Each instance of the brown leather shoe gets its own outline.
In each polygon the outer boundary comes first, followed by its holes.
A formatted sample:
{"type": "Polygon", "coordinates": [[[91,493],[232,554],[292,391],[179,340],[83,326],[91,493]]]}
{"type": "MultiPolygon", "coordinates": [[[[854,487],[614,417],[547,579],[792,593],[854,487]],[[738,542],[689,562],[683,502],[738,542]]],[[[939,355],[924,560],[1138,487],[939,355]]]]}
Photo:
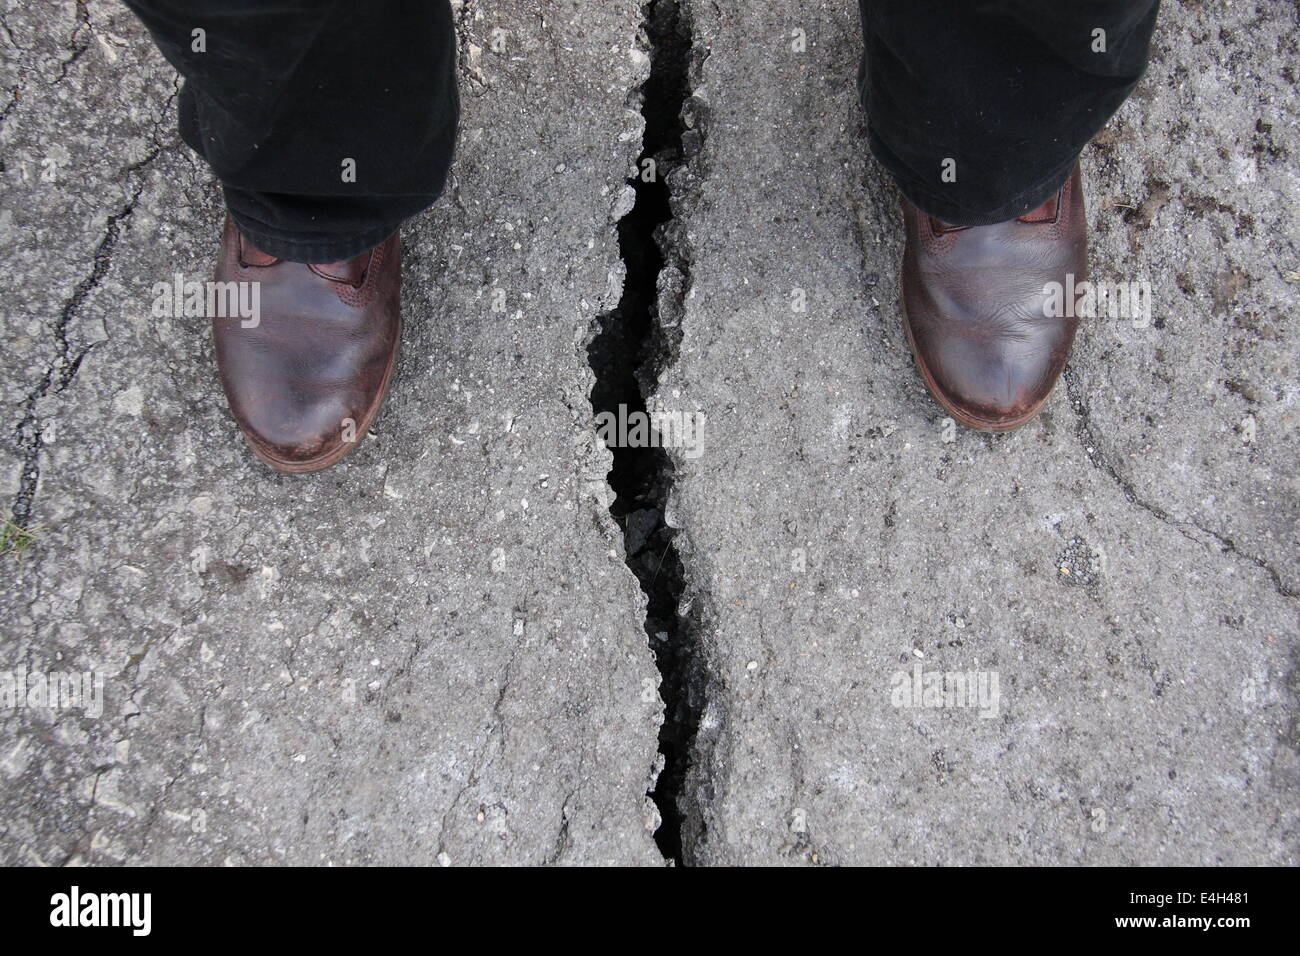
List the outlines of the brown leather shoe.
{"type": "Polygon", "coordinates": [[[344,262],[310,265],[277,259],[256,249],[227,219],[216,271],[217,282],[257,282],[260,311],[256,321],[235,316],[212,318],[218,370],[232,411],[255,455],[278,470],[291,473],[313,472],[333,465],[360,443],[382,404],[396,363],[400,337],[400,242],[396,234],[371,251],[344,262]]]}
{"type": "Polygon", "coordinates": [[[906,333],[920,372],[934,398],[957,422],[977,430],[1002,431],[1019,427],[1034,417],[1049,397],[1067,361],[1078,323],[1075,317],[1049,315],[1048,282],[1066,287],[1069,273],[1077,284],[1086,280],[1087,254],[1085,209],[1078,165],[1058,193],[1037,209],[1017,219],[995,225],[964,227],[946,225],[903,201],[906,237],[902,275],[906,333]]]}

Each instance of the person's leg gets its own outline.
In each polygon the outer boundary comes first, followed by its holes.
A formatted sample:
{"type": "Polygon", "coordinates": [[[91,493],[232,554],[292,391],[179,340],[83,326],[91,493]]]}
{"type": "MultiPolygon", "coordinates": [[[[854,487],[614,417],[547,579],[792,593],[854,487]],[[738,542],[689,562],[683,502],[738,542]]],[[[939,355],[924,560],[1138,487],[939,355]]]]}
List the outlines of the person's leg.
{"type": "Polygon", "coordinates": [[[447,0],[368,0],[364,4],[329,0],[125,0],[150,31],[161,52],[185,79],[179,103],[181,137],[209,164],[223,187],[228,209],[241,234],[270,255],[302,263],[344,260],[373,248],[397,230],[402,221],[430,206],[441,192],[452,156],[458,118],[453,21],[447,0]]]}
{"type": "Polygon", "coordinates": [[[970,427],[998,431],[1025,425],[1046,402],[1065,367],[1078,324],[1069,290],[1087,279],[1086,217],[1077,156],[1134,87],[1144,71],[1159,0],[908,0],[860,0],[866,41],[859,81],[873,152],[901,188],[906,236],[901,279],[905,330],[922,378],[938,402],[955,420],[970,427]]]}
{"type": "Polygon", "coordinates": [[[127,0],[185,82],[179,105],[181,136],[210,165],[223,187],[228,212],[216,268],[217,288],[239,290],[240,311],[211,315],[218,369],[232,412],[256,456],[283,472],[308,472],[331,466],[359,444],[382,405],[397,360],[400,338],[400,222],[432,204],[444,187],[459,119],[453,19],[445,0],[127,0]]]}
{"type": "Polygon", "coordinates": [[[1039,206],[1063,184],[1081,150],[1125,100],[1145,71],[1159,0],[907,0],[860,0],[866,48],[858,80],[873,153],[894,178],[909,203],[952,225],[982,225],[1010,220],[1039,206]]]}

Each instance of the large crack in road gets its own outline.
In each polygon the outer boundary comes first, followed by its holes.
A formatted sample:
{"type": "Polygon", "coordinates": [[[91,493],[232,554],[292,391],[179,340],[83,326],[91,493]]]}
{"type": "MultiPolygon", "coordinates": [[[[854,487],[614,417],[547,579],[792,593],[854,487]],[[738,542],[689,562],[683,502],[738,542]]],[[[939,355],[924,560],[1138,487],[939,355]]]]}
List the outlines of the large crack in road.
{"type": "MultiPolygon", "coordinates": [[[[599,330],[587,349],[596,380],[591,397],[594,412],[623,420],[647,415],[647,396],[660,370],[674,360],[675,343],[665,334],[660,321],[660,279],[669,253],[678,272],[688,267],[663,229],[673,218],[667,176],[684,162],[682,113],[688,99],[692,35],[680,0],[651,0],[645,8],[651,63],[650,75],[640,91],[641,110],[646,122],[643,146],[631,184],[636,194],[635,205],[618,225],[620,252],[627,271],[619,305],[598,319],[599,330]]],[[[609,510],[624,532],[625,558],[647,598],[646,632],[662,679],[660,693],[666,709],[658,740],[662,766],[651,794],[663,821],[654,836],[661,853],[675,864],[683,863],[684,786],[704,700],[695,617],[681,610],[685,588],[683,566],[674,541],[677,531],[665,522],[664,511],[673,480],[674,464],[663,447],[634,447],[610,441],[614,464],[608,478],[616,497],[609,510]]]]}

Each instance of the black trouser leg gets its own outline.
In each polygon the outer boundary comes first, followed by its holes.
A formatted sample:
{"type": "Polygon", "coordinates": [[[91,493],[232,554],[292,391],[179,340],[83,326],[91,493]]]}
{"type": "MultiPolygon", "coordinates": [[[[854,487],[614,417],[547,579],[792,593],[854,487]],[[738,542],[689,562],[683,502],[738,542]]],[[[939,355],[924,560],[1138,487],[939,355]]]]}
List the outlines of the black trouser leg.
{"type": "Polygon", "coordinates": [[[982,225],[1013,219],[1045,202],[1067,178],[1077,156],[1131,92],[1145,70],[1159,0],[860,0],[866,46],[858,85],[868,118],[870,147],[910,202],[927,214],[956,225],[982,225]]]}
{"type": "Polygon", "coordinates": [[[440,195],[452,157],[459,111],[456,83],[454,25],[446,0],[124,0],[146,25],[165,57],[186,78],[179,102],[181,136],[206,161],[222,184],[228,209],[238,228],[264,252],[294,261],[325,262],[347,259],[380,244],[405,219],[428,207],[440,195]]]}

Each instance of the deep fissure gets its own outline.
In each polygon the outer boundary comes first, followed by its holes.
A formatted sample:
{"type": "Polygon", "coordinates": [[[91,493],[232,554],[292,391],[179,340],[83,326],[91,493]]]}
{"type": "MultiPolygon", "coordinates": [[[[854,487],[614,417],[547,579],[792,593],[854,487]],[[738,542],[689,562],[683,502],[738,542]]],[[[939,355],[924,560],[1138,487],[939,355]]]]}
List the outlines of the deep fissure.
{"type": "MultiPolygon", "coordinates": [[[[640,92],[645,132],[636,172],[628,181],[635,191],[635,206],[618,223],[619,248],[627,272],[619,305],[599,318],[599,330],[587,349],[596,380],[591,397],[595,414],[646,414],[646,397],[660,370],[673,360],[673,348],[661,329],[659,279],[666,265],[663,227],[672,220],[668,175],[684,163],[682,110],[687,105],[692,37],[680,0],[650,0],[643,9],[650,52],[650,73],[640,92]]],[[[650,795],[663,820],[654,837],[661,853],[672,862],[683,864],[683,793],[702,706],[694,620],[680,611],[685,585],[682,563],[674,541],[677,532],[665,522],[664,511],[675,470],[669,454],[662,447],[616,447],[612,443],[613,465],[608,479],[616,497],[609,511],[623,530],[626,562],[636,576],[647,599],[645,627],[661,678],[660,693],[666,707],[658,743],[663,765],[650,795]]]]}

